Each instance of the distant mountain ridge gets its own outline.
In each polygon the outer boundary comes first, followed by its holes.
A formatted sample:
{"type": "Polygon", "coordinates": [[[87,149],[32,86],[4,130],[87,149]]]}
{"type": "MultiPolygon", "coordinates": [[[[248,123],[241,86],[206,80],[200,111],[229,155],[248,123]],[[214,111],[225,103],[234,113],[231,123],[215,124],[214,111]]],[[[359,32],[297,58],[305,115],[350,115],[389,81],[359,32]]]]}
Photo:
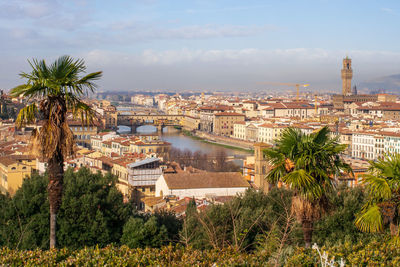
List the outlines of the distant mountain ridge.
{"type": "Polygon", "coordinates": [[[388,93],[392,92],[393,93],[400,93],[400,74],[396,74],[394,75],[386,76],[370,80],[371,81],[366,81],[359,84],[359,88],[366,89],[370,92],[383,92],[383,91],[388,93]]]}

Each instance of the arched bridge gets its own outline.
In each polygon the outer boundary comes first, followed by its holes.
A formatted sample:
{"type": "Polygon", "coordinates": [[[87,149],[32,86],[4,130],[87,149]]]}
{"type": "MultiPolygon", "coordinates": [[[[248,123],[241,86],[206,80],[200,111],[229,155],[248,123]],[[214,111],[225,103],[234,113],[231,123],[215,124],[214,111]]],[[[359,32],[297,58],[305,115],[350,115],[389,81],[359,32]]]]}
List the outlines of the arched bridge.
{"type": "Polygon", "coordinates": [[[131,127],[133,133],[136,132],[136,128],[140,126],[147,125],[153,125],[157,127],[160,132],[164,126],[181,126],[181,122],[184,116],[182,115],[170,115],[148,114],[147,115],[141,114],[118,114],[117,121],[119,125],[125,125],[131,127]]]}

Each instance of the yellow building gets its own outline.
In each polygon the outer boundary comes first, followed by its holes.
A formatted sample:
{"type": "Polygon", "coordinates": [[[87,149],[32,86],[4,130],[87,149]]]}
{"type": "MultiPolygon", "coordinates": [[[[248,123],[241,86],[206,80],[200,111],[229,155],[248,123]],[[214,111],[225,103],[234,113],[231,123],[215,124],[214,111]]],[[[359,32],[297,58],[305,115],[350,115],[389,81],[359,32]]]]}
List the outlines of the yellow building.
{"type": "Polygon", "coordinates": [[[134,153],[141,153],[145,154],[150,153],[157,153],[158,156],[162,157],[166,157],[170,151],[171,145],[170,143],[160,140],[152,140],[154,141],[149,141],[145,142],[141,141],[132,142],[130,145],[129,152],[134,153]]]}
{"type": "Polygon", "coordinates": [[[12,155],[4,157],[0,157],[0,192],[3,193],[9,192],[12,196],[22,184],[22,183],[25,178],[30,176],[36,167],[36,160],[34,157],[26,155],[12,155]]]}
{"type": "Polygon", "coordinates": [[[200,119],[195,117],[189,116],[186,115],[183,120],[183,129],[190,131],[197,130],[199,129],[200,119]]]}
{"type": "Polygon", "coordinates": [[[97,134],[98,130],[98,125],[82,125],[82,122],[73,120],[68,120],[68,124],[73,133],[75,141],[76,141],[77,145],[84,146],[82,147],[90,148],[91,146],[91,136],[93,136],[97,134]]]}
{"type": "Polygon", "coordinates": [[[229,136],[233,135],[234,133],[234,124],[245,120],[245,116],[246,115],[237,113],[229,112],[222,112],[214,114],[214,121],[213,132],[218,135],[229,136]]]}

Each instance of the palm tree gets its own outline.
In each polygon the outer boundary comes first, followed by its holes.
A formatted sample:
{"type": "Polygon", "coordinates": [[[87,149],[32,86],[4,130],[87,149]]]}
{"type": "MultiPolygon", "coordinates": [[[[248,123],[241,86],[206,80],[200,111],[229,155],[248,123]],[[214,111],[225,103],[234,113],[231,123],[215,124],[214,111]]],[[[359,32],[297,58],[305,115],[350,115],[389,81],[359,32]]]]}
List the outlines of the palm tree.
{"type": "Polygon", "coordinates": [[[43,160],[47,161],[47,171],[49,179],[48,190],[50,209],[50,248],[55,248],[56,244],[56,216],[61,204],[63,185],[64,159],[74,154],[74,144],[73,135],[67,123],[67,115],[70,111],[75,118],[79,117],[83,124],[89,124],[93,121],[94,114],[93,110],[82,100],[89,92],[94,92],[96,86],[93,82],[101,77],[102,72],[96,72],[85,75],[86,69],[83,59],[75,60],[68,56],[62,56],[48,66],[44,60],[36,60],[28,61],[33,70],[29,73],[21,72],[20,76],[27,80],[25,84],[16,87],[11,90],[11,95],[15,97],[24,97],[28,104],[27,106],[20,110],[16,120],[17,127],[21,127],[27,124],[35,122],[39,117],[42,118],[44,123],[40,129],[33,131],[32,136],[32,141],[34,153],[43,160]]]}
{"type": "Polygon", "coordinates": [[[350,166],[341,159],[340,154],[346,149],[346,145],[339,144],[337,138],[330,138],[330,131],[328,127],[323,127],[319,131],[309,134],[304,134],[298,129],[289,128],[284,131],[273,147],[264,150],[264,155],[271,165],[271,169],[266,176],[267,181],[272,184],[276,184],[281,181],[287,186],[294,190],[295,195],[292,201],[292,208],[302,225],[304,239],[306,247],[310,247],[312,238],[313,224],[329,207],[329,202],[326,194],[335,188],[334,178],[342,174],[342,172],[351,172],[350,166]]]}
{"type": "Polygon", "coordinates": [[[400,154],[386,154],[383,158],[379,159],[376,162],[370,161],[369,173],[363,176],[362,184],[364,185],[368,193],[368,199],[361,211],[357,216],[355,223],[356,227],[365,232],[382,232],[384,228],[384,225],[389,223],[391,236],[394,236],[398,234],[398,225],[400,221],[400,154]]]}

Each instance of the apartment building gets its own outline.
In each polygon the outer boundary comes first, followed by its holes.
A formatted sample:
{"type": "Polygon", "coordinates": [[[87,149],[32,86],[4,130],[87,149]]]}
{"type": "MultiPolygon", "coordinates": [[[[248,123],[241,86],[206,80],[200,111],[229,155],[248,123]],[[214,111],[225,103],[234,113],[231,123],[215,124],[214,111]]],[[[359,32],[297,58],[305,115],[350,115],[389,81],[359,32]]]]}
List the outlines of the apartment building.
{"type": "Polygon", "coordinates": [[[373,160],[377,159],[377,150],[375,147],[376,144],[380,143],[382,139],[378,137],[376,133],[362,132],[356,132],[358,133],[353,133],[352,138],[352,156],[356,158],[364,159],[369,160],[373,160]]]}
{"type": "Polygon", "coordinates": [[[81,121],[73,120],[68,120],[68,124],[73,133],[75,140],[77,145],[88,148],[92,147],[91,146],[91,136],[97,135],[98,129],[99,124],[87,125],[83,125],[81,121]]]}
{"type": "Polygon", "coordinates": [[[22,184],[24,179],[31,176],[36,167],[36,160],[33,156],[23,155],[10,155],[6,156],[0,157],[0,193],[7,193],[13,195],[22,184]]]}
{"type": "Polygon", "coordinates": [[[191,131],[195,130],[199,130],[200,126],[200,117],[195,117],[187,115],[186,115],[183,120],[183,129],[186,130],[191,131]]]}
{"type": "Polygon", "coordinates": [[[241,121],[234,124],[234,130],[233,137],[237,139],[249,141],[253,141],[254,142],[258,140],[259,132],[259,125],[263,124],[259,122],[254,122],[246,121],[248,122],[242,121],[241,121]]]}
{"type": "Polygon", "coordinates": [[[259,126],[258,138],[258,142],[266,143],[269,144],[273,144],[276,139],[280,137],[282,133],[288,126],[289,125],[282,125],[276,124],[266,123],[259,126]]]}
{"type": "Polygon", "coordinates": [[[387,153],[400,153],[400,133],[398,132],[381,132],[384,138],[383,145],[384,143],[384,152],[387,153]]]}
{"type": "Polygon", "coordinates": [[[245,116],[246,115],[237,113],[229,112],[222,112],[214,114],[214,131],[213,129],[214,134],[226,136],[230,136],[234,135],[234,124],[240,122],[245,121],[245,116]]]}

